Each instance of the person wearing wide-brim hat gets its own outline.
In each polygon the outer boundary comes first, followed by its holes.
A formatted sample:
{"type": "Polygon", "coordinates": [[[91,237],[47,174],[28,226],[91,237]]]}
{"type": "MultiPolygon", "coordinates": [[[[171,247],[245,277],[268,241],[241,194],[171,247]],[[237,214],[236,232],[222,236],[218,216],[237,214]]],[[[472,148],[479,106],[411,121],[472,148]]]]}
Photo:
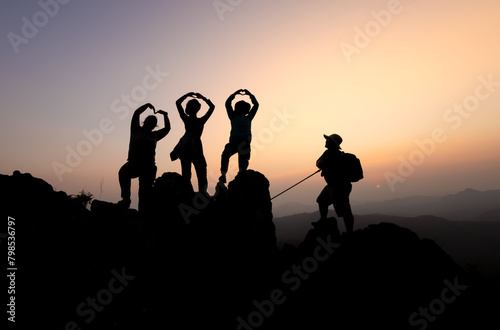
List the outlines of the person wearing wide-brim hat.
{"type": "Polygon", "coordinates": [[[325,220],[327,217],[329,205],[333,205],[335,211],[338,217],[343,217],[347,233],[353,232],[354,219],[349,200],[349,196],[352,189],[352,184],[346,176],[341,167],[341,158],[343,155],[340,145],[343,141],[341,137],[337,134],[330,135],[324,135],[325,139],[325,146],[327,149],[316,162],[316,166],[321,170],[321,175],[324,177],[327,184],[321,192],[316,201],[317,201],[319,208],[321,220],[325,220]]]}

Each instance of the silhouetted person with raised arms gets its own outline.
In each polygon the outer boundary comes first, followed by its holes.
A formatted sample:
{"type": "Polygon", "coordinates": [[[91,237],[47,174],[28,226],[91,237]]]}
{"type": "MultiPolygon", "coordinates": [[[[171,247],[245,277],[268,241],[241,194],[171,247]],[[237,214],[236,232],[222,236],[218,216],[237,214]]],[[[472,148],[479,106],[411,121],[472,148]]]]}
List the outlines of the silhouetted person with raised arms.
{"type": "Polygon", "coordinates": [[[218,182],[226,183],[226,176],[228,169],[230,157],[237,153],[238,153],[239,172],[247,170],[249,164],[250,154],[250,145],[252,137],[251,132],[251,123],[258,109],[259,105],[254,95],[245,89],[240,89],[229,96],[225,104],[226,110],[231,123],[231,128],[229,142],[226,144],[221,156],[221,175],[218,182]],[[233,108],[232,102],[237,94],[244,95],[248,95],[252,104],[252,105],[243,100],[237,101],[233,108]]]}
{"type": "Polygon", "coordinates": [[[189,181],[191,180],[191,164],[194,165],[198,180],[198,190],[206,195],[208,182],[207,177],[207,164],[204,156],[201,137],[205,124],[212,114],[215,108],[211,100],[198,93],[190,92],[179,98],[176,103],[177,109],[182,120],[185,126],[185,133],[173,150],[170,155],[172,161],[180,158],[182,171],[182,176],[189,181]],[[201,105],[198,99],[203,100],[209,107],[208,111],[202,117],[198,118],[197,115],[201,107],[201,105]],[[184,110],[182,104],[188,97],[193,98],[188,101],[184,110]]]}
{"type": "Polygon", "coordinates": [[[341,137],[335,133],[329,136],[324,135],[326,140],[325,145],[327,149],[317,161],[316,166],[322,170],[321,174],[324,178],[327,184],[320,194],[317,198],[321,220],[326,220],[329,205],[333,204],[337,217],[343,217],[347,233],[353,232],[354,219],[349,200],[349,196],[352,189],[352,184],[346,176],[342,166],[342,159],[343,154],[340,145],[343,141],[341,137]]]}
{"type": "Polygon", "coordinates": [[[131,179],[139,177],[139,211],[144,208],[145,203],[150,196],[156,175],[157,168],[155,163],[156,143],[169,133],[171,127],[167,112],[160,110],[156,111],[152,104],[148,103],[135,110],[131,122],[131,127],[129,149],[127,162],[119,169],[119,180],[122,200],[118,204],[128,208],[131,202],[130,196],[131,194],[131,179]],[[153,115],[146,117],[142,126],[140,124],[140,115],[149,108],[151,108],[153,112],[162,114],[164,118],[164,128],[154,131],[153,130],[157,125],[158,119],[153,115]]]}

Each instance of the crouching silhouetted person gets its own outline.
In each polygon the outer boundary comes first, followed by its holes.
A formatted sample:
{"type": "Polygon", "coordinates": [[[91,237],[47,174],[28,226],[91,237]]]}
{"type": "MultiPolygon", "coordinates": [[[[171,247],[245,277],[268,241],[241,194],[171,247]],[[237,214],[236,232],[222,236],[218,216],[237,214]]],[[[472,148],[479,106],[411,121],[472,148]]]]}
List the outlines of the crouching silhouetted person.
{"type": "Polygon", "coordinates": [[[170,130],[170,124],[167,112],[160,110],[156,111],[153,105],[147,103],[136,110],[133,115],[131,122],[130,142],[127,162],[119,169],[119,180],[122,200],[118,204],[128,208],[131,202],[131,178],[139,178],[139,211],[144,211],[144,207],[150,197],[156,174],[157,168],[155,163],[156,143],[167,135],[170,130]],[[153,115],[146,117],[142,126],[140,124],[140,116],[147,108],[151,108],[156,113],[162,114],[164,118],[164,128],[154,131],[153,130],[157,125],[158,119],[153,115]]]}
{"type": "Polygon", "coordinates": [[[353,232],[354,218],[351,209],[349,198],[350,193],[352,189],[352,185],[344,170],[342,162],[343,152],[339,149],[343,139],[337,134],[333,134],[329,136],[324,135],[326,141],[325,146],[327,149],[317,161],[316,166],[322,170],[321,174],[324,178],[327,184],[320,194],[317,198],[321,219],[324,220],[327,218],[328,209],[329,205],[333,204],[334,209],[338,217],[343,217],[347,233],[353,232]]]}

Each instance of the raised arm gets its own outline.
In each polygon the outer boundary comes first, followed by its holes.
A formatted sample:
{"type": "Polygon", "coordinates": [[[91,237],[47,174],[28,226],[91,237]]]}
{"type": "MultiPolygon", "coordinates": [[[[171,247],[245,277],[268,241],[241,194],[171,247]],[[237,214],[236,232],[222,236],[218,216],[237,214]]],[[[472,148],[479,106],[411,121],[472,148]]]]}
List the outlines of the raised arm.
{"type": "Polygon", "coordinates": [[[154,132],[156,136],[157,141],[158,141],[165,137],[169,132],[171,128],[171,125],[168,117],[168,113],[167,112],[162,110],[158,110],[157,113],[159,113],[163,115],[164,121],[164,128],[154,132]]]}
{"type": "Polygon", "coordinates": [[[194,95],[194,93],[192,92],[188,92],[190,93],[187,93],[181,97],[176,101],[176,106],[181,119],[184,121],[186,120],[188,116],[186,114],[183,107],[182,108],[182,104],[186,98],[187,98],[194,95]]]}
{"type": "Polygon", "coordinates": [[[140,116],[145,110],[149,108],[153,109],[154,112],[155,110],[154,106],[150,103],[147,103],[137,109],[134,113],[131,122],[131,130],[135,130],[140,128],[140,116]]]}
{"type": "Polygon", "coordinates": [[[233,118],[232,117],[234,113],[232,102],[237,94],[238,94],[243,90],[239,89],[241,90],[238,90],[229,96],[227,100],[226,99],[225,107],[229,118],[233,118]]]}
{"type": "Polygon", "coordinates": [[[247,95],[249,95],[251,101],[253,105],[249,112],[250,113],[246,116],[252,120],[255,116],[259,107],[259,104],[257,100],[254,95],[247,90],[246,89],[244,90],[247,95]]]}
{"type": "Polygon", "coordinates": [[[200,118],[203,122],[204,123],[207,121],[212,114],[215,108],[215,105],[210,101],[212,100],[208,99],[201,94],[200,93],[196,93],[196,97],[206,102],[209,107],[209,108],[205,115],[200,118]]]}

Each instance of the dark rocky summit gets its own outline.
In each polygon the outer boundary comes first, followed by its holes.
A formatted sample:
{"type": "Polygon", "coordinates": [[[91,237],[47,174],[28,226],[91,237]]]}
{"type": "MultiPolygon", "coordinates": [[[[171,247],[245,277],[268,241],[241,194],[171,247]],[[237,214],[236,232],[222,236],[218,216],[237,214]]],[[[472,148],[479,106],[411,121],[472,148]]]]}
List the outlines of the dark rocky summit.
{"type": "Polygon", "coordinates": [[[281,249],[277,248],[268,181],[262,173],[249,170],[238,175],[227,187],[219,186],[215,195],[210,197],[195,193],[178,173],[165,173],[157,179],[147,212],[125,209],[114,203],[94,200],[89,210],[71,196],[55,190],[45,181],[16,171],[12,176],[0,175],[3,215],[16,218],[17,302],[17,320],[20,328],[81,329],[266,329],[486,329],[497,320],[499,285],[460,268],[434,241],[420,238],[410,230],[390,223],[372,225],[348,235],[340,235],[335,218],[314,223],[303,242],[299,246],[286,245],[281,249]]]}

